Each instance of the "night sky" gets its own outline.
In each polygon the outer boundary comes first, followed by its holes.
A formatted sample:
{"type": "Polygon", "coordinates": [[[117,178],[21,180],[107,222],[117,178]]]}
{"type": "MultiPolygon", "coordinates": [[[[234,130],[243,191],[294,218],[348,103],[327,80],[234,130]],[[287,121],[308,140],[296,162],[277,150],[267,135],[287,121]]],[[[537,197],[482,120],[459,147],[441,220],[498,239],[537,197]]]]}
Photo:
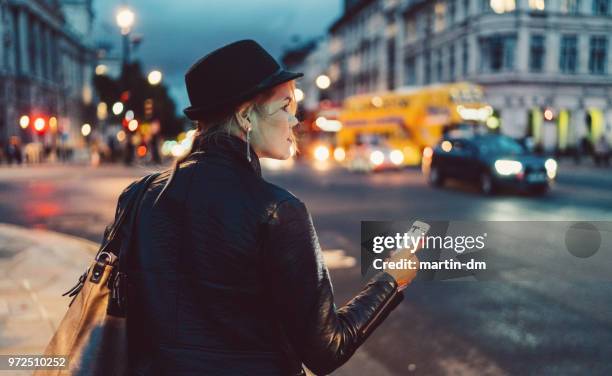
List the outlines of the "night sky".
{"type": "MultiPolygon", "coordinates": [[[[177,101],[178,112],[188,105],[183,77],[188,67],[200,57],[214,49],[232,41],[248,38],[258,40],[274,57],[279,58],[284,47],[291,46],[297,37],[301,42],[325,34],[332,22],[341,14],[342,0],[305,0],[301,1],[263,0],[132,0],[127,3],[137,16],[132,33],[142,35],[143,41],[133,57],[140,59],[145,70],[158,69],[164,73],[164,83],[170,87],[172,97],[177,101]]],[[[94,30],[95,40],[114,43],[115,47],[111,54],[120,55],[120,34],[115,22],[115,12],[126,1],[118,0],[94,0],[95,24],[94,30]]]]}

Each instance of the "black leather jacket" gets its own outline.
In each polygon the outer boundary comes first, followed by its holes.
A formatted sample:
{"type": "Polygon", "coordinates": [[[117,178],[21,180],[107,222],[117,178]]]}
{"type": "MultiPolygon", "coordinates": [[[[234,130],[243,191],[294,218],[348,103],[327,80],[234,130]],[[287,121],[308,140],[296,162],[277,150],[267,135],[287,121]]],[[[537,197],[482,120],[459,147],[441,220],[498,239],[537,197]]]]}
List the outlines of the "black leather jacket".
{"type": "MultiPolygon", "coordinates": [[[[171,173],[162,173],[149,187],[143,199],[137,221],[137,231],[129,260],[128,330],[130,366],[133,374],[148,375],[303,375],[302,363],[318,375],[329,373],[346,362],[403,297],[392,277],[384,272],[373,278],[354,299],[341,308],[336,308],[330,279],[310,216],[304,204],[289,192],[262,179],[258,158],[253,152],[250,164],[245,156],[246,144],[238,138],[227,136],[209,143],[183,163],[166,191],[155,201],[171,173]]],[[[126,189],[119,201],[120,205],[133,185],[126,189]]]]}

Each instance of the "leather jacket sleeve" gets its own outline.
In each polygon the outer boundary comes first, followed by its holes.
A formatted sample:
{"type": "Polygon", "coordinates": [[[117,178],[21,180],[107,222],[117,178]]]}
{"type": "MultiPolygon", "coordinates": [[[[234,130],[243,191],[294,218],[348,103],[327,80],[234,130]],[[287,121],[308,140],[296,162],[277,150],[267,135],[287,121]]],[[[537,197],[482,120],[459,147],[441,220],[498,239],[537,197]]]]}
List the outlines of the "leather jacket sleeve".
{"type": "Polygon", "coordinates": [[[397,283],[388,273],[381,273],[372,278],[357,296],[344,306],[338,309],[334,303],[333,289],[311,218],[304,204],[295,198],[291,198],[280,203],[269,218],[263,246],[265,268],[269,291],[274,291],[274,309],[280,313],[281,323],[294,350],[303,363],[316,374],[328,374],[346,362],[373,331],[403,299],[403,293],[397,291],[397,283]]]}

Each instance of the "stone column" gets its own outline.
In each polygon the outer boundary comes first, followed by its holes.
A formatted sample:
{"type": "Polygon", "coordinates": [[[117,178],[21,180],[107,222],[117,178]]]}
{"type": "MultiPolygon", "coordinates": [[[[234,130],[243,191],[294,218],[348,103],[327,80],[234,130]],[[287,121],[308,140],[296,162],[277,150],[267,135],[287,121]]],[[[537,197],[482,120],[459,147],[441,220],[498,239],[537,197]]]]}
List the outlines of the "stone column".
{"type": "Polygon", "coordinates": [[[607,49],[607,53],[606,72],[608,75],[612,73],[612,38],[609,33],[607,36],[607,44],[608,42],[607,49]]]}
{"type": "Polygon", "coordinates": [[[578,47],[577,45],[578,59],[578,67],[577,72],[580,74],[588,74],[589,70],[590,41],[590,35],[583,33],[578,35],[577,41],[578,47]]]}
{"type": "Polygon", "coordinates": [[[478,73],[479,69],[479,64],[480,58],[478,51],[479,47],[478,46],[478,36],[474,33],[468,34],[468,46],[469,50],[468,59],[468,76],[474,76],[478,73]]]}
{"type": "Polygon", "coordinates": [[[395,57],[396,57],[394,65],[395,73],[395,88],[400,87],[404,85],[404,48],[405,26],[404,20],[399,11],[395,11],[394,14],[396,32],[395,39],[395,57]]]}
{"type": "Polygon", "coordinates": [[[553,30],[546,33],[545,36],[545,55],[544,73],[558,73],[559,71],[560,36],[558,32],[553,30]]]}
{"type": "Polygon", "coordinates": [[[522,73],[526,73],[529,69],[528,64],[529,60],[530,40],[530,36],[527,27],[522,24],[519,28],[517,35],[516,58],[516,68],[517,72],[522,73]]]}
{"type": "Polygon", "coordinates": [[[27,12],[22,8],[18,8],[18,14],[17,18],[18,26],[18,33],[16,42],[16,50],[19,57],[19,64],[16,70],[23,74],[31,74],[31,62],[29,61],[28,42],[28,36],[31,29],[30,28],[27,12]]]}
{"type": "Polygon", "coordinates": [[[581,138],[587,134],[586,124],[585,122],[586,116],[586,112],[583,108],[579,107],[579,108],[572,110],[570,114],[570,129],[568,139],[568,144],[579,145],[581,138]]]}
{"type": "MultiPolygon", "coordinates": [[[[37,19],[33,19],[30,28],[29,32],[33,34],[33,41],[34,51],[33,55],[28,55],[28,57],[32,59],[31,64],[32,65],[31,74],[36,77],[40,77],[42,72],[41,65],[41,51],[40,24],[37,19]]],[[[29,40],[28,42],[28,49],[29,47],[29,40]]]]}
{"type": "Polygon", "coordinates": [[[44,70],[43,75],[46,79],[51,80],[52,78],[51,70],[52,50],[52,44],[51,33],[48,27],[44,27],[43,42],[45,46],[44,50],[45,54],[43,57],[43,62],[44,70]]]}
{"type": "Polygon", "coordinates": [[[594,0],[581,0],[580,5],[580,10],[579,8],[580,13],[585,14],[592,14],[593,5],[592,2],[594,0]]]}
{"type": "Polygon", "coordinates": [[[605,126],[604,129],[604,133],[606,136],[609,144],[612,143],[612,107],[609,102],[608,104],[608,108],[605,110],[604,115],[605,126]]]}

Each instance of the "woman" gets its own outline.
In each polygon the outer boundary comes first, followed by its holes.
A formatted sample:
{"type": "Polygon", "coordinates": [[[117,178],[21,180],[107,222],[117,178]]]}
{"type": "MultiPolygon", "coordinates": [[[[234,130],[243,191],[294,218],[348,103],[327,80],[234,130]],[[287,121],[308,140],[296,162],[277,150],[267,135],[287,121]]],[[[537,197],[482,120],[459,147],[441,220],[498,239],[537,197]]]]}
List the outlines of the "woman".
{"type": "Polygon", "coordinates": [[[299,123],[295,117],[294,80],[302,75],[282,70],[276,61],[255,41],[245,40],[228,45],[207,55],[192,66],[185,77],[191,105],[184,113],[198,125],[192,152],[177,164],[172,172],[163,173],[150,185],[140,207],[134,251],[129,260],[129,302],[128,321],[131,370],[133,374],[150,375],[303,375],[302,363],[317,374],[329,373],[344,363],[402,299],[400,289],[413,279],[415,271],[396,271],[378,274],[351,302],[337,310],[334,304],[332,287],[310,216],[303,203],[290,193],[261,179],[259,157],[288,159],[295,144],[292,128],[299,123]]]}

